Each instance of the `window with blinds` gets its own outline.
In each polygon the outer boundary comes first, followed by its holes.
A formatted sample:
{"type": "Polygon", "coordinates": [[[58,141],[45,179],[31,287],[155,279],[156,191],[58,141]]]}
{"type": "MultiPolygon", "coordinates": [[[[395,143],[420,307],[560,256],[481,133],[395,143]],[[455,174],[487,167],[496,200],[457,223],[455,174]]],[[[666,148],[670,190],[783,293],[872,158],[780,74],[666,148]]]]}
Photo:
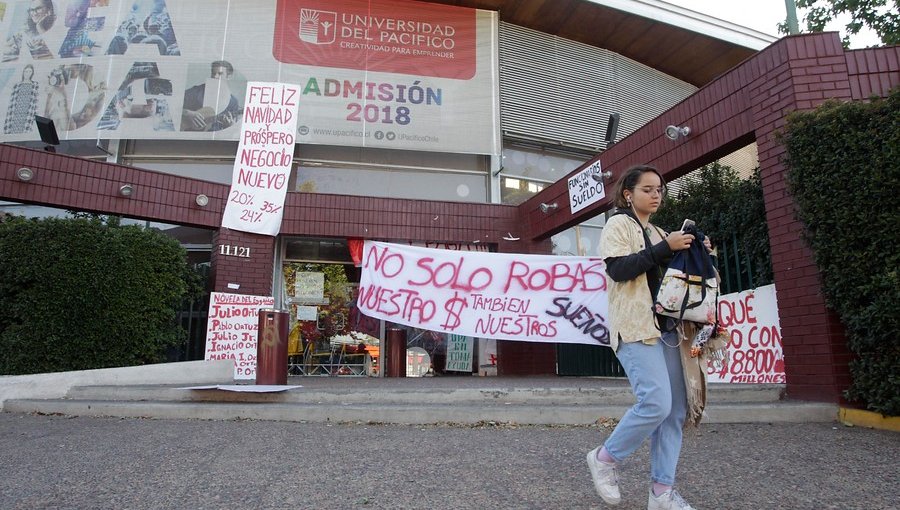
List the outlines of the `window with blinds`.
{"type": "Polygon", "coordinates": [[[501,22],[499,34],[500,90],[501,125],[505,141],[523,140],[552,145],[561,145],[594,152],[605,149],[604,137],[610,113],[620,113],[620,122],[616,140],[621,139],[696,91],[696,87],[610,51],[507,23],[501,22]]]}

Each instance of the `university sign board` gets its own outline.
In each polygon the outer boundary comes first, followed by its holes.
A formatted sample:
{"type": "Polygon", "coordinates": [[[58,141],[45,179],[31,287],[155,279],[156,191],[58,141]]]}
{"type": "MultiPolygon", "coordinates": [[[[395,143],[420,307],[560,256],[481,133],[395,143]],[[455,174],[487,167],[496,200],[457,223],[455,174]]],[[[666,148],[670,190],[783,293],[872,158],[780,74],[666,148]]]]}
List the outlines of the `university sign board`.
{"type": "Polygon", "coordinates": [[[496,12],[409,0],[63,0],[19,0],[6,3],[0,18],[0,114],[4,119],[0,142],[39,140],[33,115],[51,118],[61,139],[149,139],[240,140],[248,81],[296,84],[301,94],[294,141],[302,143],[483,154],[500,152],[496,12]]]}

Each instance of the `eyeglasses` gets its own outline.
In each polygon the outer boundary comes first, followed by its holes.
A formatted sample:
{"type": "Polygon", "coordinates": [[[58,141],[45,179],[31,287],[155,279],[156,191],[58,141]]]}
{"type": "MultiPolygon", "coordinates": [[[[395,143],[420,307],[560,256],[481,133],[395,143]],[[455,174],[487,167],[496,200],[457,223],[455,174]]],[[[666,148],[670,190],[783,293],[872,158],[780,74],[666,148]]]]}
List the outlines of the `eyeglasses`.
{"type": "Polygon", "coordinates": [[[662,196],[665,192],[665,187],[640,187],[642,188],[635,188],[649,195],[657,195],[662,196]]]}
{"type": "Polygon", "coordinates": [[[44,13],[48,10],[45,6],[39,6],[37,7],[29,8],[28,11],[29,14],[33,14],[44,13]]]}

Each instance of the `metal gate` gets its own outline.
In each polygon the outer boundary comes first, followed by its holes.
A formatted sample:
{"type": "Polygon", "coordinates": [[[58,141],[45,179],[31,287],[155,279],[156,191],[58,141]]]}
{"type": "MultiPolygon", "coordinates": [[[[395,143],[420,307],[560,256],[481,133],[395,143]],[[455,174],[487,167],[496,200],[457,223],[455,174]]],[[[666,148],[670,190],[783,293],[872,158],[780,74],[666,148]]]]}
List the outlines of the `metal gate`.
{"type": "MultiPolygon", "coordinates": [[[[185,340],[175,353],[170,353],[169,361],[188,361],[204,359],[207,329],[207,321],[210,295],[209,291],[205,290],[202,294],[194,298],[185,300],[177,314],[177,320],[186,333],[185,340]]],[[[209,276],[209,265],[197,265],[194,269],[200,275],[202,288],[207,289],[207,283],[209,276]]]]}
{"type": "Polygon", "coordinates": [[[561,376],[592,376],[625,377],[625,373],[611,348],[597,345],[575,344],[557,344],[557,373],[561,376]]]}

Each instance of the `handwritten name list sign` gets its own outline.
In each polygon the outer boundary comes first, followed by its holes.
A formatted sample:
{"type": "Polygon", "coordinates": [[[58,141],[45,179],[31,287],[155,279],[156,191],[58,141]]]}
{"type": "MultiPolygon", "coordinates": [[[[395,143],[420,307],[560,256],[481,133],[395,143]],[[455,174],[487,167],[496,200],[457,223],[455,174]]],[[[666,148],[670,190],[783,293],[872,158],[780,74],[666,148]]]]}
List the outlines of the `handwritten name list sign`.
{"type": "Polygon", "coordinates": [[[471,337],[527,341],[610,345],[607,322],[607,279],[604,262],[600,258],[465,252],[366,241],[364,246],[358,308],[368,316],[420,328],[471,337]]]}
{"type": "Polygon", "coordinates": [[[234,379],[254,379],[256,375],[256,365],[259,309],[274,307],[274,298],[269,296],[256,296],[214,292],[210,294],[205,356],[205,360],[233,359],[235,364],[234,379]]]}
{"type": "Polygon", "coordinates": [[[239,231],[270,235],[277,235],[280,229],[289,176],[293,160],[298,107],[300,92],[299,86],[280,83],[248,82],[240,138],[233,173],[232,183],[223,217],[222,226],[239,231]]]}

